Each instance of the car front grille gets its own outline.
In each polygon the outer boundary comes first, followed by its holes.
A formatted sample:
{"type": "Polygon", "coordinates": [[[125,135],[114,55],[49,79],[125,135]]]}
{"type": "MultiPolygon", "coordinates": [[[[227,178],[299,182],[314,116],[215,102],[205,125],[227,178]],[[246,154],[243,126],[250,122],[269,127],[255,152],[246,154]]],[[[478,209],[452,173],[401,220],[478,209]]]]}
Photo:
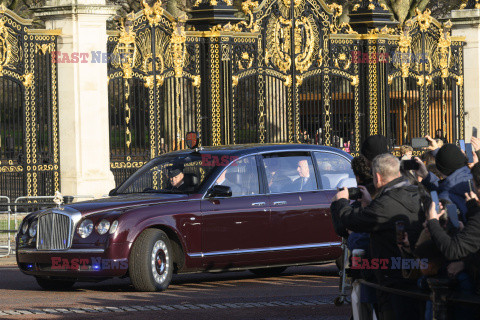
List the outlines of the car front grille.
{"type": "Polygon", "coordinates": [[[73,230],[73,223],[70,217],[62,214],[54,213],[49,213],[39,217],[38,222],[37,250],[60,250],[69,249],[71,237],[73,230]]]}

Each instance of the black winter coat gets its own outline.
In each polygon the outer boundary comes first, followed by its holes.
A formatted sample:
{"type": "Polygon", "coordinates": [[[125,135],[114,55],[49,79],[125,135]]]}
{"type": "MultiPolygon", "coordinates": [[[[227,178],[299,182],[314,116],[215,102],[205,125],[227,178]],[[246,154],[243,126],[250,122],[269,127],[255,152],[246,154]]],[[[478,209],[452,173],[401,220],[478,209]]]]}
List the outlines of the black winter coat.
{"type": "Polygon", "coordinates": [[[447,260],[456,260],[463,259],[470,255],[480,251],[480,208],[474,199],[467,202],[468,211],[466,215],[467,221],[463,230],[452,236],[448,235],[446,231],[441,226],[437,219],[428,220],[427,225],[432,239],[447,260]]]}
{"type": "Polygon", "coordinates": [[[398,221],[403,221],[411,244],[415,244],[422,229],[422,224],[425,218],[424,212],[418,187],[409,183],[403,176],[392,181],[379,190],[377,197],[366,208],[352,208],[347,199],[341,199],[331,204],[331,211],[334,221],[340,220],[344,227],[355,232],[365,232],[370,233],[371,258],[389,259],[389,270],[384,270],[380,269],[376,271],[377,280],[381,283],[389,282],[387,278],[402,278],[401,274],[401,270],[391,270],[391,257],[401,257],[401,253],[396,243],[396,228],[395,223],[398,221]]]}

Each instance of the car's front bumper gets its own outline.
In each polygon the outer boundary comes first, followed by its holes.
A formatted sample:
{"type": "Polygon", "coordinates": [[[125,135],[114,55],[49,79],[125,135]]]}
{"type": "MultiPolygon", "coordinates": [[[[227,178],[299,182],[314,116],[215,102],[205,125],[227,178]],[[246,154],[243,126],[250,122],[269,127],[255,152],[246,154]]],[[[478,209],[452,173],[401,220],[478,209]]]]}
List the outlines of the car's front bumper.
{"type": "Polygon", "coordinates": [[[26,274],[31,275],[45,277],[75,278],[76,280],[115,277],[120,277],[126,275],[128,268],[128,254],[131,243],[120,243],[118,244],[110,244],[107,249],[99,248],[76,248],[65,250],[37,250],[34,248],[18,248],[16,252],[17,264],[21,271],[26,274]]]}

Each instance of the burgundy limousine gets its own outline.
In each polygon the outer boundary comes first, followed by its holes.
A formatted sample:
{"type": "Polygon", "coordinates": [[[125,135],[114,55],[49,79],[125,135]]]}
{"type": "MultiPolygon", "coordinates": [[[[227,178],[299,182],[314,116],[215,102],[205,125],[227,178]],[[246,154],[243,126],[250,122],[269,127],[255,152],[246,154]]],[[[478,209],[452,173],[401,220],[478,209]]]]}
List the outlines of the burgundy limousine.
{"type": "Polygon", "coordinates": [[[261,275],[281,273],[289,266],[312,264],[334,260],[341,255],[341,240],[334,231],[329,210],[330,202],[337,187],[355,187],[356,182],[350,166],[351,156],[340,150],[323,146],[292,144],[252,144],[198,148],[168,153],[151,160],[117,188],[111,191],[108,198],[76,203],[31,213],[23,221],[16,239],[16,255],[19,268],[26,274],[34,276],[42,288],[52,290],[69,289],[76,281],[99,281],[114,277],[130,277],[135,288],[140,291],[157,291],[167,289],[174,273],[230,271],[247,269],[261,275]]]}

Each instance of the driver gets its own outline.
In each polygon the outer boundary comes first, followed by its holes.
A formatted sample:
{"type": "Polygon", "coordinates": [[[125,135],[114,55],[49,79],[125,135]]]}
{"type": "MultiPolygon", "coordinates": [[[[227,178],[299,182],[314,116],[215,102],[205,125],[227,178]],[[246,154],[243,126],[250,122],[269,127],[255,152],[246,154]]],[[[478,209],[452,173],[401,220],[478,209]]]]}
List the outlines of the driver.
{"type": "Polygon", "coordinates": [[[184,180],[185,176],[183,172],[183,166],[181,165],[173,165],[167,169],[167,177],[169,178],[170,186],[167,188],[172,191],[186,191],[187,187],[187,186],[184,180]]]}

